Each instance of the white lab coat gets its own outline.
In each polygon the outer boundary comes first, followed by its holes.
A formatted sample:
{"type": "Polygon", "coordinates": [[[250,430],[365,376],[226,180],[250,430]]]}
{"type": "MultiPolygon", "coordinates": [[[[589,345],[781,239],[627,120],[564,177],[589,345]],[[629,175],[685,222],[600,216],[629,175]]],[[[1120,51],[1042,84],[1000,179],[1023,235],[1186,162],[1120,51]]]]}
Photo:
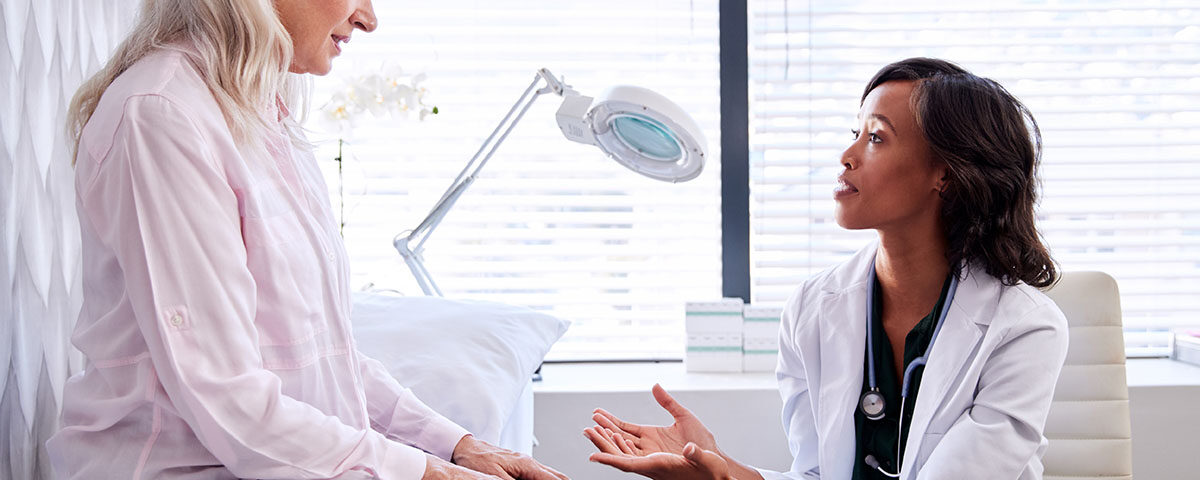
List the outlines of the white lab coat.
{"type": "MultiPolygon", "coordinates": [[[[1026,285],[1008,286],[975,267],[960,283],[928,361],[918,395],[903,458],[902,479],[1042,479],[1041,459],[1047,445],[1043,432],[1054,388],[1068,349],[1067,321],[1055,304],[1037,289],[1026,285]]],[[[761,470],[765,478],[824,479],[849,479],[857,461],[854,417],[863,384],[866,325],[866,293],[869,264],[878,246],[872,243],[843,264],[808,279],[789,299],[782,318],[777,376],[783,403],[783,420],[794,461],[788,474],[761,470]]]]}

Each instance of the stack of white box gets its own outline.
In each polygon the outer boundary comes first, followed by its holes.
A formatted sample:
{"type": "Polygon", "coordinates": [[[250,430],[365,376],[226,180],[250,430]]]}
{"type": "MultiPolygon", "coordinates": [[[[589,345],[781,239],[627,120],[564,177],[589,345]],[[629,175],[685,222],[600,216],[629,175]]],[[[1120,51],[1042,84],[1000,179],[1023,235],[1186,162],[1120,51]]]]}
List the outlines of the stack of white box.
{"type": "Polygon", "coordinates": [[[714,302],[687,302],[685,309],[685,326],[687,337],[685,361],[687,372],[738,372],[742,370],[742,322],[743,301],[739,298],[725,298],[714,302]]]}
{"type": "Polygon", "coordinates": [[[776,367],[778,354],[778,340],[782,308],[746,305],[743,314],[743,372],[774,372],[776,367]]]}

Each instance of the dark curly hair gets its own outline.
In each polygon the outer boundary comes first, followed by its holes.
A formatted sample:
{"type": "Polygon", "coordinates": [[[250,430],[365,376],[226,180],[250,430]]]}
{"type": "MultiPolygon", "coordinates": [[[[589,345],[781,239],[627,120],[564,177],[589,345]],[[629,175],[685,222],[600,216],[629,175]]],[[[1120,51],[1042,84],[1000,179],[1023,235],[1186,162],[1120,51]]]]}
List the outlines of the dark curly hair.
{"type": "Polygon", "coordinates": [[[1037,172],[1042,150],[1040,130],[1030,111],[996,81],[977,76],[948,61],[929,58],[910,58],[885,66],[870,80],[863,93],[862,100],[875,88],[889,81],[916,81],[911,103],[918,125],[936,158],[947,165],[947,182],[942,194],[942,217],[948,244],[946,256],[955,274],[961,276],[962,265],[978,265],[1008,286],[1023,282],[1038,288],[1054,284],[1058,275],[1055,264],[1036,227],[1034,209],[1039,184],[1037,172]]]}

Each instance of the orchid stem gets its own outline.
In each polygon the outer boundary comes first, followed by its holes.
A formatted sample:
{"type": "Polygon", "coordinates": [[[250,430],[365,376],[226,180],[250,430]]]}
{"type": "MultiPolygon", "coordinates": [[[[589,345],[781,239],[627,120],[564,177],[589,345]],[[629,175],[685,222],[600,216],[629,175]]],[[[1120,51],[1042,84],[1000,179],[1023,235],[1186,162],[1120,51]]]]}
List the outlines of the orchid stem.
{"type": "Polygon", "coordinates": [[[339,216],[338,218],[339,224],[339,236],[344,237],[344,227],[345,223],[344,218],[344,203],[343,170],[342,166],[343,162],[343,139],[339,138],[338,142],[338,154],[335,159],[337,163],[338,173],[339,216]]]}

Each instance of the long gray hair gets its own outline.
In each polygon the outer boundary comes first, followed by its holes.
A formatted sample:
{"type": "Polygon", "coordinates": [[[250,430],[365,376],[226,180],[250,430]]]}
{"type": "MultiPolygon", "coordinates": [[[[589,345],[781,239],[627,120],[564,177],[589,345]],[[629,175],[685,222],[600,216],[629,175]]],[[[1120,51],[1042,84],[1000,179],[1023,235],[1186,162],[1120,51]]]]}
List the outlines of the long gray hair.
{"type": "Polygon", "coordinates": [[[82,129],[94,112],[102,95],[115,79],[143,57],[174,42],[190,42],[196,53],[193,57],[237,142],[245,144],[257,144],[257,133],[268,127],[268,121],[261,113],[264,107],[272,105],[277,95],[283,96],[285,105],[294,106],[301,91],[301,82],[287,71],[294,53],[291,38],[279,19],[272,0],[145,0],[139,21],[131,33],[119,46],[105,67],[85,82],[76,93],[68,110],[68,134],[77,149],[82,129]]]}

